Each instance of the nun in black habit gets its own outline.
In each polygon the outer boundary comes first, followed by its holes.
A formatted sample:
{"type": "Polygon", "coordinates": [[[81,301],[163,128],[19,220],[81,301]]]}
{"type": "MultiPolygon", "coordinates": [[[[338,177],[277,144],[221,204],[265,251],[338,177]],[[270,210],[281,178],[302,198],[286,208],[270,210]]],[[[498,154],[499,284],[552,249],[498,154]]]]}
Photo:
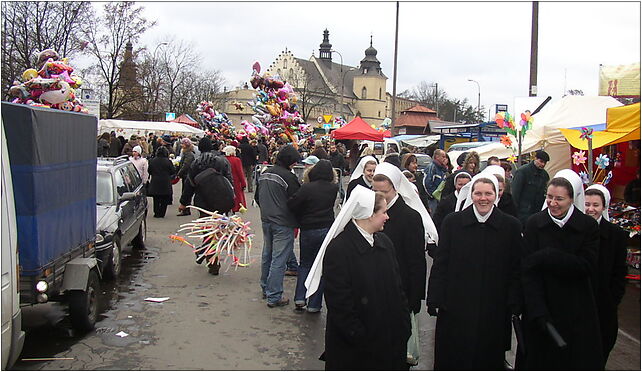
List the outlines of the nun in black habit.
{"type": "Polygon", "coordinates": [[[448,215],[443,222],[440,234],[440,240],[430,274],[426,301],[429,314],[436,317],[434,370],[503,370],[506,346],[510,345],[511,329],[510,315],[520,313],[520,294],[521,224],[517,219],[504,213],[497,208],[497,181],[491,174],[479,174],[471,180],[470,206],[461,211],[448,215]]]}
{"type": "Polygon", "coordinates": [[[374,175],[374,170],[378,163],[377,159],[372,156],[364,156],[359,162],[355,168],[351,176],[347,187],[345,199],[344,201],[348,199],[353,189],[358,185],[362,186],[369,189],[372,189],[372,179],[374,175]]]}
{"type": "Polygon", "coordinates": [[[312,295],[317,289],[322,275],[325,283],[324,293],[328,310],[325,340],[325,350],[321,358],[326,363],[325,370],[406,370],[406,346],[411,332],[409,312],[392,243],[386,235],[380,232],[387,219],[385,198],[380,193],[376,193],[361,186],[357,186],[337,217],[323,243],[306,282],[307,296],[312,295]]]}
{"type": "Polygon", "coordinates": [[[546,208],[527,219],[523,237],[525,252],[523,259],[522,280],[524,299],[524,314],[523,329],[526,355],[524,361],[518,357],[517,368],[529,370],[598,370],[603,368],[603,352],[595,299],[596,292],[599,237],[599,229],[595,220],[583,213],[584,203],[584,192],[581,179],[575,172],[567,169],[559,172],[548,184],[545,204],[546,208]],[[567,346],[563,348],[554,339],[551,327],[559,334],[567,346]]]}

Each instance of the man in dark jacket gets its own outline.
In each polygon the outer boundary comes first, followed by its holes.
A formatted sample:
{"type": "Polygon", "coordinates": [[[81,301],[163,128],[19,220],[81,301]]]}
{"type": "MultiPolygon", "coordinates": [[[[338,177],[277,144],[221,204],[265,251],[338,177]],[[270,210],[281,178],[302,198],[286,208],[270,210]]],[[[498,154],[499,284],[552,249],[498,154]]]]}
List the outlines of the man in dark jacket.
{"type": "Polygon", "coordinates": [[[332,164],[332,167],[335,168],[341,169],[343,172],[345,169],[345,164],[346,164],[344,156],[337,150],[337,146],[335,144],[331,144],[330,147],[329,159],[332,164]]]}
{"type": "Polygon", "coordinates": [[[120,156],[122,148],[120,140],[116,137],[116,135],[114,131],[113,130],[110,134],[110,141],[109,156],[112,157],[116,157],[120,156]]]}
{"type": "Polygon", "coordinates": [[[513,199],[517,207],[517,216],[524,226],[528,218],[542,209],[545,198],[546,186],[549,180],[549,174],[543,169],[550,158],[546,151],[538,150],[535,155],[535,160],[527,164],[522,166],[515,171],[511,185],[513,199]]]}
{"type": "MultiPolygon", "coordinates": [[[[188,173],[192,163],[194,161],[195,157],[193,150],[193,145],[191,141],[187,138],[183,138],[181,141],[181,148],[182,148],[177,177],[181,178],[182,182],[182,190],[184,190],[187,179],[188,173]]],[[[188,208],[185,211],[179,212],[178,216],[183,216],[191,214],[188,208]]]]}
{"type": "Polygon", "coordinates": [[[248,186],[247,192],[253,192],[253,187],[252,176],[254,168],[256,164],[257,159],[257,155],[254,148],[251,145],[246,137],[242,137],[239,147],[241,152],[240,157],[242,163],[243,169],[248,186]]]}
{"type": "Polygon", "coordinates": [[[287,206],[288,199],[294,195],[300,187],[297,177],[290,169],[301,159],[297,150],[291,145],[287,145],[280,150],[277,156],[275,165],[260,175],[254,198],[260,208],[264,243],[262,257],[262,266],[260,283],[264,297],[266,298],[268,307],[286,306],[290,300],[283,296],[283,282],[287,261],[294,249],[294,229],[297,225],[297,221],[294,215],[287,206]]]}
{"type": "Polygon", "coordinates": [[[137,134],[132,134],[129,141],[123,146],[122,150],[121,155],[126,155],[129,157],[133,156],[132,153],[132,149],[136,146],[140,145],[137,134]]]}
{"type": "Polygon", "coordinates": [[[261,138],[258,142],[257,146],[258,160],[259,164],[261,164],[269,162],[269,155],[268,150],[265,143],[265,139],[261,138]]]}

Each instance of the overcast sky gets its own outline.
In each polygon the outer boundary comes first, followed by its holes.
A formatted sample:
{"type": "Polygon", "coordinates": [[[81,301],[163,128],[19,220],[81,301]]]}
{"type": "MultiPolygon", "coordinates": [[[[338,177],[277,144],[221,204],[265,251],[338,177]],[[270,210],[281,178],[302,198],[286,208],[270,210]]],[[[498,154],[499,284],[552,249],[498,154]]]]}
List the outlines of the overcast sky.
{"type": "MultiPolygon", "coordinates": [[[[395,2],[190,2],[141,2],[146,18],[157,21],[157,25],[140,39],[151,50],[169,35],[195,43],[195,47],[203,55],[203,68],[220,70],[231,88],[250,78],[252,64],[257,60],[265,69],[286,47],[298,57],[307,59],[314,53],[317,57],[323,29],[329,29],[331,46],[342,54],[344,65],[358,66],[370,41],[371,34],[384,72],[388,77],[387,90],[392,93],[395,19],[395,2]]],[[[451,97],[466,98],[473,105],[477,105],[477,85],[467,79],[477,80],[481,88],[481,103],[487,109],[498,103],[508,104],[512,109],[514,98],[528,96],[532,2],[401,2],[399,20],[398,79],[397,92],[412,88],[422,81],[435,82],[451,97]]],[[[538,95],[560,98],[566,89],[580,89],[587,95],[597,95],[599,65],[628,64],[640,61],[640,2],[539,2],[539,19],[538,95]]],[[[333,59],[340,63],[340,56],[334,53],[333,59]]]]}

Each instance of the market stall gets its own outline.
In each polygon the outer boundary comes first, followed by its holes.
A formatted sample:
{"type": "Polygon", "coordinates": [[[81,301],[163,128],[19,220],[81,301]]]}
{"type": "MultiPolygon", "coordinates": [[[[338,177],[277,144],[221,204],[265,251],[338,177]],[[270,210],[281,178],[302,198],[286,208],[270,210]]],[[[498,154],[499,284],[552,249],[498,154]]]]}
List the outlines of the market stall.
{"type": "Polygon", "coordinates": [[[383,142],[384,134],[383,132],[375,130],[365,121],[359,117],[355,117],[354,119],[344,126],[331,132],[331,137],[337,140],[368,140],[378,142],[383,142]]]}
{"type": "Polygon", "coordinates": [[[152,132],[157,135],[168,134],[172,134],[192,136],[203,136],[205,132],[189,125],[171,122],[134,121],[130,120],[103,119],[99,120],[98,133],[115,131],[118,135],[122,135],[127,138],[133,134],[141,135],[145,136],[147,133],[152,132]]]}

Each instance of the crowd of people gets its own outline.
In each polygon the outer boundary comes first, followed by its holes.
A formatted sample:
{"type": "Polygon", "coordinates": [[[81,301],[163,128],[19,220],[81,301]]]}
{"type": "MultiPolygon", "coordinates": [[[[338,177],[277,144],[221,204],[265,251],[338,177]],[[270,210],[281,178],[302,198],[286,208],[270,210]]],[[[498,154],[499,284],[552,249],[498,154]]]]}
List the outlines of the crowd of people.
{"type": "MultiPolygon", "coordinates": [[[[626,234],[608,220],[609,190],[598,184],[585,189],[579,175],[566,169],[551,177],[544,168],[550,159],[546,151],[537,151],[530,162],[515,169],[512,164],[491,156],[483,169],[479,154],[473,151],[462,154],[453,166],[446,152],[435,148],[428,168],[419,171],[416,152],[405,148],[377,159],[368,147],[351,146],[349,153],[343,143],[320,141],[299,146],[261,139],[220,141],[205,137],[198,141],[198,155],[191,139],[149,136],[147,140],[133,136],[124,144],[112,135],[99,137],[99,151],[111,154],[114,139],[123,146],[113,151],[128,154],[150,186],[147,192],[154,197],[154,213],[161,217],[171,197],[171,180],[176,174],[183,182],[178,215],[190,214],[185,206],[192,204],[206,209],[232,213],[246,206],[244,190],[254,191],[253,198],[260,210],[263,245],[259,285],[269,308],[288,306],[291,301],[284,292],[284,275],[298,276],[293,299],[295,312],[320,313],[325,299],[327,314],[324,360],[328,369],[373,369],[406,370],[417,363],[421,353],[416,315],[422,310],[422,300],[429,315],[437,317],[434,348],[434,369],[505,369],[505,352],[511,349],[512,327],[518,339],[516,369],[603,369],[617,337],[617,307],[624,294],[626,269],[626,234]],[[306,166],[302,183],[293,171],[294,165],[306,166]],[[167,158],[172,153],[182,158],[176,169],[167,158]],[[342,180],[337,175],[347,175],[346,195],[340,195],[342,180]],[[255,174],[256,164],[270,164],[265,171],[255,174]],[[293,249],[298,235],[300,250],[298,262],[293,249]],[[426,255],[434,260],[428,271],[426,255]],[[148,166],[143,165],[146,156],[151,157],[148,166]]],[[[218,274],[219,263],[209,264],[210,274],[218,274]]]]}

